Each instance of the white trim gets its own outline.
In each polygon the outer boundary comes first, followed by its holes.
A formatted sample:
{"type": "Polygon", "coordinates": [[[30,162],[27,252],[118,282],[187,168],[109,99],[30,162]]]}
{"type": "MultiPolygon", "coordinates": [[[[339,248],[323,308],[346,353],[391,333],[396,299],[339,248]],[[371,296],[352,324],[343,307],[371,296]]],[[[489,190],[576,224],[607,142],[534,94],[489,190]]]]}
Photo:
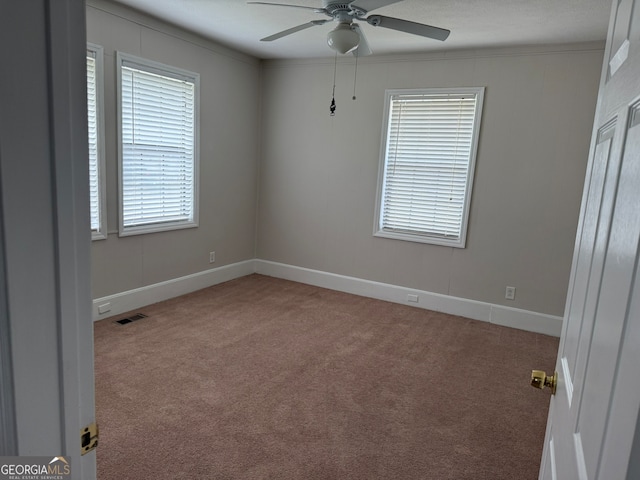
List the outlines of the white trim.
{"type": "Polygon", "coordinates": [[[255,259],[236,263],[119,293],[99,298],[93,300],[93,320],[100,320],[234,279],[256,273],[352,294],[450,314],[492,323],[503,326],[559,337],[562,326],[562,317],[555,316],[478,301],[451,296],[305,268],[265,260],[255,259]],[[417,295],[418,302],[408,300],[408,295],[417,295]]]}
{"type": "Polygon", "coordinates": [[[254,259],[244,261],[208,270],[131,290],[95,299],[93,301],[93,321],[120,314],[129,311],[205,288],[227,281],[254,273],[254,259]],[[104,312],[100,315],[99,308],[104,312]]]}
{"type": "Polygon", "coordinates": [[[118,233],[120,237],[199,227],[199,199],[200,145],[200,74],[176,67],[117,51],[116,56],[117,126],[118,170],[118,233]],[[125,65],[168,77],[188,81],[194,83],[194,135],[193,210],[192,220],[186,221],[168,222],[137,226],[125,226],[123,212],[123,154],[122,131],[122,69],[125,65]]]}
{"type": "Polygon", "coordinates": [[[481,124],[485,87],[460,87],[457,88],[389,89],[385,91],[383,119],[379,157],[377,190],[376,198],[373,235],[377,237],[460,248],[465,248],[466,242],[468,222],[475,171],[475,167],[481,124]],[[413,96],[414,95],[437,96],[454,95],[473,95],[475,99],[475,105],[466,180],[459,235],[455,238],[438,236],[435,232],[400,232],[385,228],[383,224],[383,205],[386,201],[387,195],[388,170],[387,165],[391,160],[389,143],[391,136],[391,123],[392,105],[395,97],[413,96]]]}
{"type": "MultiPolygon", "coordinates": [[[[562,317],[521,309],[495,304],[491,304],[491,313],[490,317],[487,321],[495,324],[553,336],[560,337],[563,321],[562,317]]],[[[462,301],[469,301],[465,299],[458,299],[462,301]]]]}
{"type": "Polygon", "coordinates": [[[96,93],[97,129],[98,141],[97,145],[98,163],[99,215],[100,215],[99,227],[97,231],[92,231],[92,240],[101,240],[107,238],[107,229],[106,174],[105,129],[104,96],[104,54],[103,47],[99,45],[87,42],[87,51],[93,54],[96,65],[95,79],[96,81],[96,93]]]}
{"type": "MultiPolygon", "coordinates": [[[[16,416],[15,403],[15,397],[13,385],[13,373],[14,369],[11,351],[11,336],[9,312],[7,301],[8,296],[5,263],[7,252],[4,241],[4,222],[0,220],[0,456],[6,456],[17,455],[18,450],[16,426],[15,421],[16,416]]],[[[5,212],[0,198],[0,211],[5,212]]]]}
{"type": "Polygon", "coordinates": [[[0,15],[0,30],[8,36],[16,36],[28,31],[30,41],[18,48],[4,41],[0,53],[6,66],[20,66],[20,76],[28,81],[14,82],[5,74],[0,82],[1,130],[2,153],[0,157],[2,203],[3,254],[5,265],[6,313],[10,334],[9,339],[13,380],[15,452],[8,455],[48,454],[49,449],[72,458],[73,479],[96,480],[96,453],[81,454],[81,429],[95,420],[93,330],[87,319],[91,315],[90,266],[91,262],[87,112],[85,5],[81,0],[62,0],[54,2],[13,2],[9,15],[0,15]]]}
{"type": "Polygon", "coordinates": [[[559,337],[561,332],[563,318],[560,317],[478,301],[445,295],[346,276],[258,259],[255,262],[255,273],[294,281],[339,291],[445,313],[456,315],[518,329],[559,337]],[[418,295],[419,303],[408,302],[407,295],[418,295]]]}

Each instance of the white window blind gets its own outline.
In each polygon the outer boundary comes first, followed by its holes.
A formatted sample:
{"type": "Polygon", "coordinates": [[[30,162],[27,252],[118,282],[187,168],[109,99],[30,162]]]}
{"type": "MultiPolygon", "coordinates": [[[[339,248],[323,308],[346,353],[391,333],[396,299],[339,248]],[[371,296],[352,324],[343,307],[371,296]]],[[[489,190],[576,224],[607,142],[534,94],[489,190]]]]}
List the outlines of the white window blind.
{"type": "Polygon", "coordinates": [[[88,45],[87,50],[87,103],[88,125],[89,173],[90,211],[90,222],[93,239],[106,239],[106,225],[104,207],[104,159],[103,138],[104,134],[102,116],[102,48],[96,45],[88,45]]]}
{"type": "Polygon", "coordinates": [[[382,162],[382,184],[379,188],[379,205],[376,234],[380,236],[463,247],[477,140],[482,94],[481,89],[454,89],[445,91],[431,89],[420,91],[401,91],[387,92],[387,123],[382,162]]]}
{"type": "Polygon", "coordinates": [[[196,105],[197,95],[196,74],[187,77],[182,71],[164,70],[151,62],[147,65],[122,59],[120,92],[121,124],[121,235],[196,226],[196,188],[197,166],[196,139],[196,105]]]}
{"type": "Polygon", "coordinates": [[[95,54],[92,52],[88,52],[87,61],[87,96],[88,118],[89,169],[90,183],[90,199],[91,227],[92,231],[98,231],[100,224],[99,193],[98,158],[97,98],[96,79],[96,65],[95,54]]]}

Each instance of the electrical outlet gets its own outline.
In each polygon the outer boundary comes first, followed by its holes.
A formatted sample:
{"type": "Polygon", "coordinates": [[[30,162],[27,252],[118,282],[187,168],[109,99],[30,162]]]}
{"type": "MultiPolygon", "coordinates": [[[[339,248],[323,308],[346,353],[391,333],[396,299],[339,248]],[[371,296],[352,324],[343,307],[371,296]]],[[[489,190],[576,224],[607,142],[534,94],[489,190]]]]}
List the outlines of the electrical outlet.
{"type": "Polygon", "coordinates": [[[215,263],[215,251],[211,251],[209,255],[209,263],[215,263]]]}
{"type": "Polygon", "coordinates": [[[511,286],[507,286],[505,292],[505,298],[509,300],[514,300],[515,298],[515,296],[516,288],[511,286]]]}
{"type": "Polygon", "coordinates": [[[111,303],[109,302],[106,303],[98,306],[98,312],[99,314],[103,314],[109,312],[111,309],[111,303]]]}
{"type": "Polygon", "coordinates": [[[418,303],[419,299],[419,296],[414,294],[408,294],[407,297],[407,301],[410,302],[414,303],[418,303]]]}

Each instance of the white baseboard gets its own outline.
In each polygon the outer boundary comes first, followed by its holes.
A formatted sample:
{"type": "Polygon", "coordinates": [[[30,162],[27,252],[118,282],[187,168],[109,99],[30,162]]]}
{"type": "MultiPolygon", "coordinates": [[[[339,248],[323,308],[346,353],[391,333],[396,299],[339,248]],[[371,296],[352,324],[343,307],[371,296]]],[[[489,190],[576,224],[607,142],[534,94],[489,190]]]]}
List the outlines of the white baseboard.
{"type": "Polygon", "coordinates": [[[93,321],[116,315],[250,274],[257,273],[353,294],[484,321],[500,325],[559,337],[562,329],[562,317],[555,316],[493,304],[382,283],[279,263],[257,259],[240,262],[112,295],[93,300],[93,321]],[[419,302],[410,302],[406,299],[408,295],[416,295],[419,302]]]}
{"type": "Polygon", "coordinates": [[[562,317],[555,316],[483,302],[445,295],[335,274],[279,263],[256,259],[255,264],[255,273],[289,280],[358,295],[465,317],[538,333],[559,337],[562,329],[562,317]],[[418,302],[408,302],[406,297],[410,295],[418,295],[418,302]]]}
{"type": "Polygon", "coordinates": [[[237,278],[255,273],[255,260],[247,260],[174,279],[107,296],[93,300],[93,321],[98,320],[126,312],[214,285],[237,278]],[[102,308],[103,313],[99,313],[102,308]]]}

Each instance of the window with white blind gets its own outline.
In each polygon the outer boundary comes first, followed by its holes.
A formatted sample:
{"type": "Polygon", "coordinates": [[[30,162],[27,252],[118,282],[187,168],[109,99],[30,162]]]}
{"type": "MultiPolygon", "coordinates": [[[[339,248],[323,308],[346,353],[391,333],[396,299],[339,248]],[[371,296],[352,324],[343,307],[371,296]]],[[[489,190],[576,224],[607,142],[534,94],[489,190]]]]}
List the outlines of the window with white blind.
{"type": "Polygon", "coordinates": [[[103,99],[103,50],[100,45],[87,44],[87,102],[88,124],[89,167],[90,195],[90,218],[92,239],[105,239],[107,234],[106,229],[105,190],[104,181],[105,177],[104,154],[104,122],[103,99]]]}
{"type": "Polygon", "coordinates": [[[194,73],[124,54],[118,53],[117,58],[119,83],[118,96],[119,111],[120,213],[119,232],[121,236],[194,227],[198,226],[198,123],[199,75],[194,73]]]}
{"type": "Polygon", "coordinates": [[[374,236],[465,248],[467,223],[480,125],[484,88],[467,88],[403,90],[387,90],[385,97],[385,121],[383,130],[374,236]]]}

